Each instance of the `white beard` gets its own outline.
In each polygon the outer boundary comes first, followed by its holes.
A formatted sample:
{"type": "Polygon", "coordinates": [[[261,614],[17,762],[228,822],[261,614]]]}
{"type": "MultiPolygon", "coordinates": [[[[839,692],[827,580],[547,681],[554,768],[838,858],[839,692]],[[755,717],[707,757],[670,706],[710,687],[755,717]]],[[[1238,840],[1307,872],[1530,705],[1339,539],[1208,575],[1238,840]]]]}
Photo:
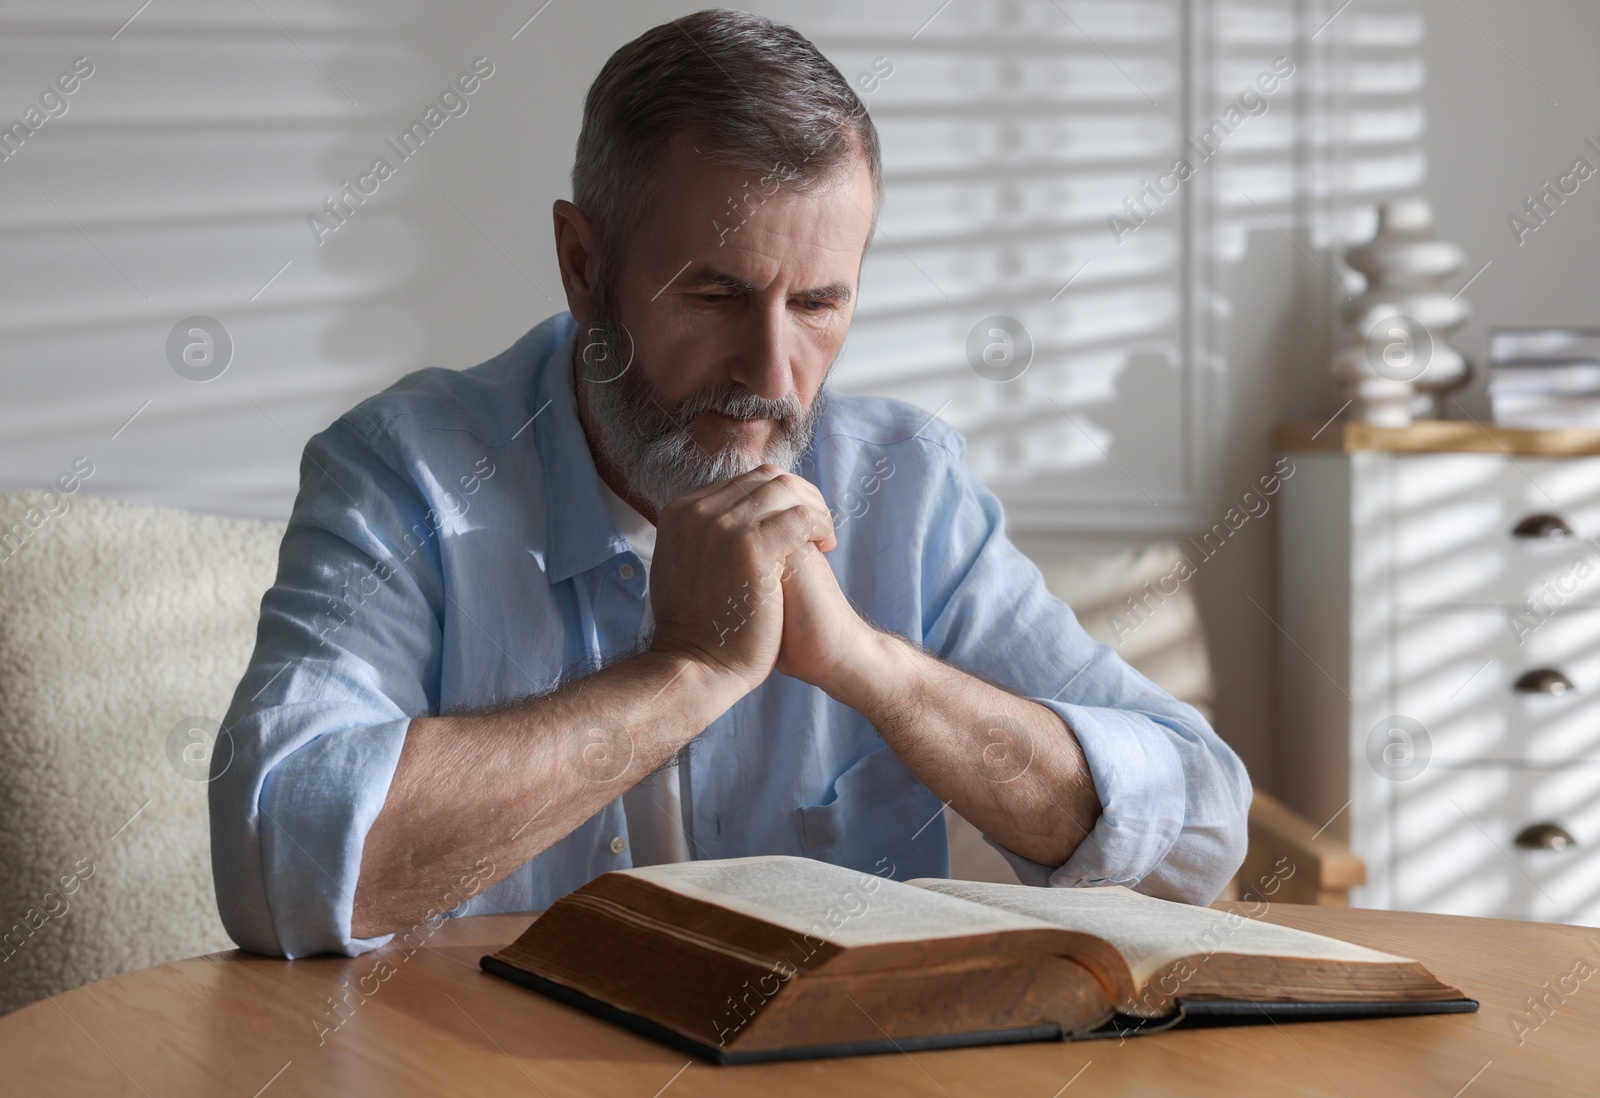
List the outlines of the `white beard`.
{"type": "Polygon", "coordinates": [[[592,440],[608,463],[622,476],[630,491],[659,511],[676,498],[751,471],[765,462],[794,473],[810,445],[827,396],[822,386],[809,408],[802,406],[794,392],[779,400],[769,400],[727,385],[691,394],[669,413],[657,392],[632,357],[632,340],[621,323],[602,320],[598,308],[589,327],[580,333],[574,348],[574,385],[582,387],[588,413],[597,437],[592,440]],[[732,441],[716,453],[707,453],[693,438],[687,426],[700,411],[716,411],[736,417],[764,417],[776,420],[779,429],[761,454],[751,454],[732,441]]]}

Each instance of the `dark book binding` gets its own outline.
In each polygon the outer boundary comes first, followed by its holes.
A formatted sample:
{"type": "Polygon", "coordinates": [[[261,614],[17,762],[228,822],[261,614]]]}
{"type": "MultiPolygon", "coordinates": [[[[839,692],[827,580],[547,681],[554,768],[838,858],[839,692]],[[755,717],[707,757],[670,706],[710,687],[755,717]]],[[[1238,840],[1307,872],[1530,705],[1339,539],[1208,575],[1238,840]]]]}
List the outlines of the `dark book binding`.
{"type": "Polygon", "coordinates": [[[488,954],[479,959],[481,969],[714,1064],[729,1065],[907,1052],[1029,1042],[1120,1038],[1161,1032],[1181,1025],[1185,1028],[1265,1022],[1323,1021],[1443,1013],[1470,1013],[1479,1010],[1479,1002],[1468,998],[1405,1002],[1245,1002],[1214,1000],[1178,1001],[1176,1010],[1168,1017],[1153,1019],[1116,1015],[1097,1029],[1076,1035],[1064,1034],[1056,1024],[998,1030],[791,1047],[740,1052],[698,1041],[641,1015],[626,1011],[576,990],[513,966],[488,954]]]}
{"type": "Polygon", "coordinates": [[[1060,1027],[1054,1024],[1005,1030],[792,1047],[739,1052],[701,1042],[640,1015],[616,1007],[574,989],[512,966],[487,954],[479,960],[482,970],[509,980],[675,1048],[720,1065],[729,1065],[878,1054],[1062,1039],[1060,1027]]]}

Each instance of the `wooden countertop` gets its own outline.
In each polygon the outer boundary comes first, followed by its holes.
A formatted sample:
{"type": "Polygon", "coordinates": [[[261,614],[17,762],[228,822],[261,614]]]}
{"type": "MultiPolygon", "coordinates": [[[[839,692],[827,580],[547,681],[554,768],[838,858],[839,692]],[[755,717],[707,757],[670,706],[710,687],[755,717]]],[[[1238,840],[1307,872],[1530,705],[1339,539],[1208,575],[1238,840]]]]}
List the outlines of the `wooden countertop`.
{"type": "Polygon", "coordinates": [[[1600,455],[1600,430],[1535,431],[1503,428],[1466,420],[1423,420],[1403,428],[1385,428],[1354,421],[1339,421],[1326,424],[1296,423],[1279,425],[1272,434],[1276,450],[1338,452],[1373,451],[1404,453],[1475,452],[1525,456],[1571,456],[1600,455]]]}
{"type": "Polygon", "coordinates": [[[491,915],[447,920],[406,956],[393,944],[358,958],[318,957],[287,962],[232,950],[137,971],[63,993],[0,1018],[0,1059],[7,1094],[291,1096],[476,1094],[689,1096],[758,1094],[766,1098],[973,1095],[1303,1095],[1420,1094],[1473,1097],[1594,1093],[1599,1074],[1600,929],[1420,914],[1276,904],[1266,910],[1229,904],[1245,913],[1420,959],[1440,978],[1481,1001],[1478,1014],[1204,1028],[1116,1040],[1019,1045],[717,1068],[479,970],[478,958],[517,937],[533,915],[491,915]],[[336,1023],[329,997],[346,998],[345,1020],[336,1023]],[[1541,1014],[1528,1013],[1529,996],[1544,998],[1555,988],[1541,1014]],[[385,960],[393,969],[385,979],[373,974],[385,960]]]}

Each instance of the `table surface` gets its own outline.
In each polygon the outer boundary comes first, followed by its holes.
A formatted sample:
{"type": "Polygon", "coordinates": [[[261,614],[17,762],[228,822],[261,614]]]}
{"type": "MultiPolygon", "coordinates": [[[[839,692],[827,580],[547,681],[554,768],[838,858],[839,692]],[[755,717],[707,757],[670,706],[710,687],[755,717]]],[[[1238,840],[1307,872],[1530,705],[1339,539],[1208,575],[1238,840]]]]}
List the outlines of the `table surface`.
{"type": "Polygon", "coordinates": [[[478,958],[516,938],[534,916],[496,915],[447,920],[407,957],[394,944],[357,958],[321,957],[287,962],[232,950],[137,971],[58,995],[0,1019],[0,1092],[110,1095],[473,1094],[689,1096],[693,1095],[834,1096],[853,1094],[938,1096],[988,1093],[1046,1098],[1125,1094],[1426,1095],[1595,1094],[1600,1087],[1600,978],[1600,929],[1407,913],[1274,905],[1260,917],[1421,959],[1440,978],[1482,1001],[1476,1014],[1276,1025],[1272,1023],[1159,1034],[1119,1041],[1060,1042],[733,1067],[715,1067],[480,971],[478,958]],[[343,994],[354,1004],[336,1016],[329,998],[343,994]],[[1528,1013],[1528,996],[1547,998],[1541,1014],[1528,1013]]]}

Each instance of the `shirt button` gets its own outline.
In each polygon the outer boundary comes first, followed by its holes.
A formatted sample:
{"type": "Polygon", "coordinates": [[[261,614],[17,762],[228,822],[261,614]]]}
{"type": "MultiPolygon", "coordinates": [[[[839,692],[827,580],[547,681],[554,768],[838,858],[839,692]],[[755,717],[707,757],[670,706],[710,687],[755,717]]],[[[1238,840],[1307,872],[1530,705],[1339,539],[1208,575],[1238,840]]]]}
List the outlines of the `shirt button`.
{"type": "Polygon", "coordinates": [[[610,841],[609,848],[614,855],[619,855],[623,854],[627,846],[626,840],[622,836],[617,836],[610,841]]]}
{"type": "Polygon", "coordinates": [[[635,574],[635,569],[633,565],[627,561],[621,564],[619,571],[620,575],[623,580],[631,580],[635,574]]]}

